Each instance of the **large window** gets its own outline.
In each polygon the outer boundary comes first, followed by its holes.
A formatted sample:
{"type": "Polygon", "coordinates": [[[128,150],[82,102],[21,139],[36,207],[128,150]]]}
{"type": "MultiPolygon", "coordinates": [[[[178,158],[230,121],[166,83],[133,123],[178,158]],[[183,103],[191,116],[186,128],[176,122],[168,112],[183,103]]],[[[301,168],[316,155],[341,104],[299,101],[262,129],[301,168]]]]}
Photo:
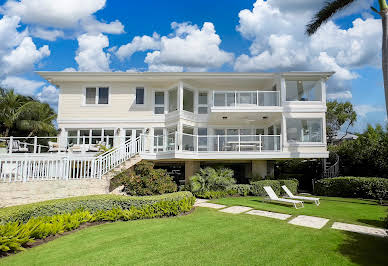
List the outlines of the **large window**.
{"type": "Polygon", "coordinates": [[[169,107],[168,111],[171,112],[173,112],[177,110],[177,104],[178,100],[177,93],[177,88],[173,88],[175,89],[171,89],[168,93],[169,101],[168,100],[169,107]]]}
{"type": "Polygon", "coordinates": [[[87,105],[102,104],[108,104],[109,102],[109,88],[107,87],[98,87],[100,88],[92,87],[87,87],[85,90],[85,102],[83,102],[87,105]]]}
{"type": "Polygon", "coordinates": [[[287,138],[288,142],[323,142],[322,123],[322,119],[305,119],[289,118],[286,120],[287,130],[287,138]]]}
{"type": "Polygon", "coordinates": [[[145,92],[144,87],[137,87],[136,90],[136,104],[144,104],[145,92]]]}
{"type": "Polygon", "coordinates": [[[208,141],[207,132],[207,128],[198,128],[198,151],[207,151],[208,147],[208,141]]]}
{"type": "Polygon", "coordinates": [[[287,80],[286,83],[286,100],[289,101],[321,101],[322,97],[321,83],[318,81],[287,80]]]}
{"type": "Polygon", "coordinates": [[[155,92],[155,102],[154,113],[157,114],[164,114],[164,92],[160,92],[159,91],[155,92]]]}
{"type": "Polygon", "coordinates": [[[155,151],[163,151],[164,143],[164,132],[163,128],[154,128],[154,145],[155,151]]]}
{"type": "Polygon", "coordinates": [[[87,145],[92,144],[96,144],[101,143],[108,147],[113,147],[115,134],[113,129],[103,129],[99,128],[97,129],[70,129],[67,131],[68,139],[68,144],[76,144],[80,145],[85,144],[87,145]]]}
{"type": "Polygon", "coordinates": [[[183,91],[183,110],[190,112],[194,112],[194,95],[193,91],[192,91],[188,89],[184,88],[183,91]]]}
{"type": "Polygon", "coordinates": [[[208,112],[208,93],[206,92],[199,92],[198,97],[198,114],[207,114],[208,112]]]}

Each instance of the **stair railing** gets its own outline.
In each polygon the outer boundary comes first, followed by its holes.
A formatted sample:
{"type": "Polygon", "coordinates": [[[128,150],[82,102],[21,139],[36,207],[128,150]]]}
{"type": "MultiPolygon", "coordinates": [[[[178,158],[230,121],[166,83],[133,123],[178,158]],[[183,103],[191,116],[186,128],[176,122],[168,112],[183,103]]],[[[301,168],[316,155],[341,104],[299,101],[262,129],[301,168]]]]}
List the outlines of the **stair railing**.
{"type": "Polygon", "coordinates": [[[333,153],[333,154],[335,157],[335,163],[328,168],[329,169],[324,169],[323,173],[322,174],[322,178],[330,178],[337,177],[339,174],[339,161],[340,161],[339,157],[337,153],[333,153]]]}

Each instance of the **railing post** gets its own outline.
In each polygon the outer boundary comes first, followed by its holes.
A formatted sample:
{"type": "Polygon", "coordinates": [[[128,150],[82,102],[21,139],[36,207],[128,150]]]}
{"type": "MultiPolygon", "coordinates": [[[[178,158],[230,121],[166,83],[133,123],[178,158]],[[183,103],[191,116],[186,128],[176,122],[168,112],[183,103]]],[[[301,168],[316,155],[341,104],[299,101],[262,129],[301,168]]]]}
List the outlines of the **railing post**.
{"type": "Polygon", "coordinates": [[[256,92],[257,96],[256,94],[257,102],[258,103],[256,103],[258,107],[259,105],[259,91],[257,90],[256,92]]]}
{"type": "Polygon", "coordinates": [[[241,149],[241,136],[239,133],[238,138],[238,150],[240,153],[241,149]]]}
{"type": "Polygon", "coordinates": [[[9,153],[12,153],[13,141],[13,136],[10,136],[9,143],[9,153]]]}
{"type": "Polygon", "coordinates": [[[63,179],[68,180],[69,178],[70,167],[70,163],[69,163],[70,161],[68,157],[64,157],[62,163],[63,161],[63,179]]]}
{"type": "Polygon", "coordinates": [[[260,143],[259,148],[259,152],[263,151],[262,150],[262,136],[260,133],[259,138],[259,145],[260,143]]]}
{"type": "Polygon", "coordinates": [[[217,144],[217,150],[219,153],[220,149],[220,142],[219,135],[217,135],[218,139],[217,144]]]}
{"type": "Polygon", "coordinates": [[[34,142],[33,153],[36,153],[37,151],[37,136],[34,136],[34,142]]]}

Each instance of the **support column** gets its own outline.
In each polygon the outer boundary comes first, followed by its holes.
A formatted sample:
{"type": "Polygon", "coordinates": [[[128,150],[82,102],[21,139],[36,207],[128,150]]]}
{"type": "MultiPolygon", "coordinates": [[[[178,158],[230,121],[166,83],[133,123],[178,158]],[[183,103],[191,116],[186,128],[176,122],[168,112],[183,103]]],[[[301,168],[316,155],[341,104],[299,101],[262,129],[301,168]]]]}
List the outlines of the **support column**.
{"type": "Polygon", "coordinates": [[[198,172],[200,168],[200,161],[185,161],[185,184],[187,185],[189,184],[189,180],[191,176],[192,176],[198,172]]]}
{"type": "Polygon", "coordinates": [[[252,160],[252,177],[255,177],[260,176],[263,180],[267,175],[267,161],[265,160],[252,160]]]}

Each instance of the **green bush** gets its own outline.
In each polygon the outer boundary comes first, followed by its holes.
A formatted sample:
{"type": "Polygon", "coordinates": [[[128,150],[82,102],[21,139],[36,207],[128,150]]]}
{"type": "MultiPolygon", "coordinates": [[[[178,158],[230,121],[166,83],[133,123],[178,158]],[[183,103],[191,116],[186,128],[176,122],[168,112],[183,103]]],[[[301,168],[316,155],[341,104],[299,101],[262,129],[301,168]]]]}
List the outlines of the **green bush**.
{"type": "Polygon", "coordinates": [[[154,164],[151,162],[144,161],[139,163],[134,167],[134,171],[126,170],[126,177],[121,177],[124,186],[123,190],[127,195],[140,196],[151,195],[155,195],[174,192],[177,191],[177,186],[172,177],[168,175],[166,170],[162,169],[154,169],[154,164]]]}
{"type": "MultiPolygon", "coordinates": [[[[285,180],[278,180],[280,184],[280,187],[284,185],[295,195],[298,193],[298,187],[299,183],[298,180],[294,179],[287,179],[285,180]]],[[[285,195],[286,194],[284,190],[281,187],[281,194],[285,195]]]]}
{"type": "Polygon", "coordinates": [[[360,198],[370,198],[377,199],[381,201],[384,199],[388,199],[388,179],[381,178],[363,177],[338,177],[332,178],[323,179],[316,181],[314,188],[314,193],[318,195],[331,196],[345,197],[360,198]]]}
{"type": "Polygon", "coordinates": [[[201,193],[209,191],[221,191],[226,190],[230,186],[236,183],[235,179],[233,177],[234,173],[233,170],[225,168],[216,169],[209,167],[205,167],[207,168],[202,169],[196,174],[190,178],[191,191],[197,193],[201,193]]]}
{"type": "Polygon", "coordinates": [[[263,187],[265,186],[269,186],[272,187],[272,188],[277,195],[280,195],[280,189],[281,191],[280,182],[277,180],[261,180],[263,181],[259,181],[253,182],[251,184],[251,191],[252,195],[257,196],[267,196],[267,194],[264,189],[263,187]]]}
{"type": "Polygon", "coordinates": [[[194,203],[195,199],[189,191],[174,198],[170,197],[166,199],[140,206],[132,206],[128,209],[124,209],[117,207],[107,210],[98,210],[94,212],[87,210],[77,210],[71,213],[67,213],[50,216],[31,217],[25,224],[23,221],[9,222],[4,224],[0,224],[0,254],[8,252],[13,252],[23,250],[23,246],[35,239],[43,239],[50,236],[76,229],[82,224],[88,222],[111,221],[123,220],[125,221],[139,219],[145,219],[169,216],[175,216],[184,212],[190,211],[194,203]]]}
{"type": "Polygon", "coordinates": [[[31,217],[48,216],[52,216],[58,214],[70,213],[76,210],[80,210],[80,209],[89,211],[93,213],[100,210],[110,210],[114,208],[129,209],[132,207],[140,207],[166,201],[178,201],[189,198],[194,198],[191,192],[183,191],[185,192],[179,192],[168,194],[153,196],[146,196],[140,197],[132,196],[110,195],[97,195],[77,197],[62,199],[52,200],[41,202],[18,206],[9,207],[0,209],[0,223],[3,223],[11,221],[18,221],[27,222],[31,217]]]}
{"type": "Polygon", "coordinates": [[[215,191],[210,191],[200,192],[194,193],[195,196],[199,198],[208,199],[215,199],[222,198],[230,196],[238,195],[238,192],[235,190],[227,189],[229,190],[215,191]]]}
{"type": "Polygon", "coordinates": [[[228,187],[229,190],[236,191],[236,194],[242,196],[247,196],[251,194],[251,185],[247,184],[236,184],[228,187]]]}

